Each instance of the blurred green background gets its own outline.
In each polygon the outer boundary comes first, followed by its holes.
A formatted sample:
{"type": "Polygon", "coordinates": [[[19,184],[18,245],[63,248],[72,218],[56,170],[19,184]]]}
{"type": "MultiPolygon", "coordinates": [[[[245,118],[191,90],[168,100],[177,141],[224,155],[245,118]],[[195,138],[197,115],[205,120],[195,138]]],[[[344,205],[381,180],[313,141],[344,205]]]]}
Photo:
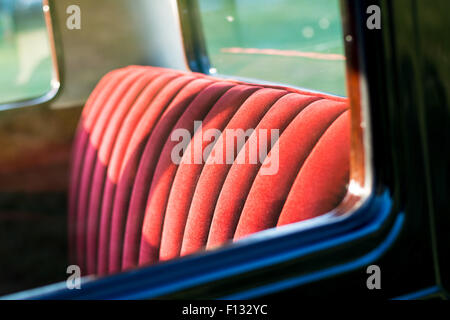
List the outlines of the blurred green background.
{"type": "Polygon", "coordinates": [[[342,96],[346,96],[344,48],[339,4],[339,0],[199,0],[199,4],[208,52],[213,73],[258,79],[331,93],[342,96]],[[327,55],[313,58],[306,57],[260,54],[236,53],[226,52],[227,48],[245,48],[293,50],[305,53],[318,53],[327,55]],[[334,60],[330,54],[339,54],[343,59],[334,60]]]}
{"type": "Polygon", "coordinates": [[[3,103],[35,98],[45,94],[51,89],[52,69],[52,65],[49,47],[47,31],[43,14],[41,0],[0,0],[0,104],[3,103]]]}

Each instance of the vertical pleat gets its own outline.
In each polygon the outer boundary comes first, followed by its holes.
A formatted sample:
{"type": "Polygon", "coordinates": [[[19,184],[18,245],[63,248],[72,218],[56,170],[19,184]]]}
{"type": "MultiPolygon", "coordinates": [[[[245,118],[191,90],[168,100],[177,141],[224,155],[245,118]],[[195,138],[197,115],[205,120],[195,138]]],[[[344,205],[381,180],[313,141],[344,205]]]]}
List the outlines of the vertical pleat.
{"type": "MultiPolygon", "coordinates": [[[[136,210],[135,203],[131,204],[128,213],[124,242],[123,268],[126,269],[137,266],[139,257],[139,248],[141,240],[141,234],[144,216],[151,221],[146,224],[153,230],[147,232],[147,245],[155,248],[159,248],[159,244],[162,225],[168,195],[177,166],[172,160],[171,155],[173,148],[179,143],[169,138],[166,141],[156,166],[149,193],[145,212],[141,210],[136,210]]],[[[196,98],[192,101],[175,125],[173,131],[180,129],[188,130],[191,136],[194,130],[193,125],[195,120],[202,120],[211,107],[224,92],[233,86],[226,82],[218,82],[210,85],[198,94],[196,98]]],[[[152,251],[157,254],[157,249],[152,251]]],[[[153,259],[157,259],[156,255],[153,259]]]]}
{"type": "Polygon", "coordinates": [[[300,170],[289,193],[277,223],[278,226],[284,225],[313,218],[330,211],[336,207],[342,200],[345,194],[349,180],[350,148],[350,112],[346,111],[336,119],[323,135],[317,143],[300,170]]]}
{"type": "Polygon", "coordinates": [[[206,245],[207,238],[216,202],[226,176],[234,158],[245,144],[245,135],[247,130],[251,130],[256,127],[261,119],[270,107],[287,92],[273,89],[261,89],[247,99],[236,112],[223,131],[205,163],[200,176],[196,185],[185,228],[182,244],[181,255],[192,253],[201,249],[206,245]],[[242,135],[238,140],[237,135],[242,135]]]}
{"type": "Polygon", "coordinates": [[[320,137],[336,118],[346,110],[346,105],[342,103],[337,103],[326,100],[320,100],[309,105],[299,113],[284,131],[264,161],[263,165],[269,161],[278,161],[278,172],[273,175],[263,175],[260,169],[253,183],[244,205],[234,237],[236,240],[253,233],[274,227],[276,224],[283,205],[292,184],[303,163],[320,137]]]}
{"type": "Polygon", "coordinates": [[[96,102],[91,108],[84,123],[84,128],[89,134],[82,137],[85,147],[82,164],[80,164],[80,172],[78,192],[76,197],[77,201],[77,207],[74,213],[76,217],[75,229],[76,239],[76,253],[77,261],[83,272],[86,272],[86,267],[84,259],[85,254],[85,237],[84,232],[85,228],[88,200],[90,191],[92,174],[97,155],[97,149],[101,142],[103,132],[109,118],[115,106],[133,82],[143,71],[133,72],[133,69],[127,69],[123,72],[119,73],[109,85],[107,89],[100,94],[96,102]]]}
{"type": "Polygon", "coordinates": [[[81,175],[81,171],[83,164],[85,152],[89,137],[89,132],[86,126],[85,121],[90,115],[92,109],[96,110],[100,104],[104,101],[107,92],[110,92],[118,82],[117,75],[124,72],[123,68],[106,74],[101,80],[88,99],[82,112],[81,118],[76,131],[73,148],[70,174],[69,187],[68,222],[69,252],[70,261],[75,263],[76,257],[75,251],[76,233],[76,225],[77,221],[76,217],[78,197],[79,187],[81,175]]]}
{"type": "Polygon", "coordinates": [[[112,151],[116,144],[116,138],[124,120],[141,92],[154,78],[158,74],[150,71],[145,73],[137,80],[132,85],[116,108],[111,118],[108,122],[99,150],[93,174],[91,190],[90,193],[85,234],[86,238],[86,262],[88,274],[95,273],[96,269],[97,244],[98,232],[98,224],[100,213],[100,207],[103,198],[105,182],[107,178],[106,173],[109,163],[112,151]]]}
{"type": "MultiPolygon", "coordinates": [[[[149,177],[147,181],[147,186],[149,186],[152,180],[152,175],[162,148],[174,125],[189,104],[201,90],[211,83],[211,80],[201,79],[192,79],[176,96],[166,109],[153,130],[142,155],[141,161],[143,168],[139,167],[138,172],[138,176],[141,169],[145,171],[145,175],[149,177]]],[[[113,273],[121,270],[122,262],[123,242],[125,230],[127,208],[116,205],[113,208],[111,228],[109,266],[109,271],[113,273]]]]}
{"type": "MultiPolygon", "coordinates": [[[[140,159],[141,148],[144,145],[148,135],[150,134],[159,118],[169,103],[186,84],[194,78],[191,76],[174,77],[168,76],[173,80],[166,83],[164,87],[153,100],[147,109],[136,128],[130,141],[130,147],[134,147],[134,149],[127,149],[124,159],[128,159],[128,164],[131,170],[127,172],[134,177],[134,169],[140,159]]],[[[112,217],[114,208],[116,183],[108,179],[105,186],[105,194],[103,198],[101,210],[99,239],[97,265],[97,272],[100,274],[105,274],[109,271],[111,231],[112,217]]],[[[119,200],[123,199],[127,202],[125,197],[119,197],[119,200]]],[[[122,208],[126,211],[126,203],[122,208]]],[[[124,179],[130,178],[135,179],[130,177],[124,177],[124,179]]]]}
{"type": "MultiPolygon", "coordinates": [[[[204,120],[202,129],[197,131],[187,149],[177,170],[169,196],[163,225],[163,229],[161,237],[161,244],[159,252],[160,256],[160,260],[167,260],[179,256],[181,248],[185,225],[190,205],[195,188],[196,183],[203,167],[203,163],[196,164],[197,156],[202,157],[204,150],[210,142],[203,139],[203,135],[208,129],[222,130],[237,110],[248,97],[260,88],[253,86],[240,85],[234,87],[221,97],[208,114],[204,120]]],[[[144,221],[143,232],[143,240],[145,240],[147,227],[145,219],[144,221]]],[[[141,246],[141,255],[143,254],[141,246]]]]}
{"type": "Polygon", "coordinates": [[[265,133],[267,143],[266,152],[270,152],[270,146],[274,144],[270,130],[274,129],[278,129],[280,135],[294,117],[312,102],[316,101],[321,98],[289,93],[278,100],[263,117],[246,143],[246,144],[229,170],[221,189],[214,211],[207,243],[207,248],[213,248],[222,245],[232,239],[238,223],[242,209],[253,182],[261,166],[261,159],[255,163],[251,163],[248,156],[251,151],[250,145],[257,147],[257,154],[260,154],[260,143],[265,133]]]}

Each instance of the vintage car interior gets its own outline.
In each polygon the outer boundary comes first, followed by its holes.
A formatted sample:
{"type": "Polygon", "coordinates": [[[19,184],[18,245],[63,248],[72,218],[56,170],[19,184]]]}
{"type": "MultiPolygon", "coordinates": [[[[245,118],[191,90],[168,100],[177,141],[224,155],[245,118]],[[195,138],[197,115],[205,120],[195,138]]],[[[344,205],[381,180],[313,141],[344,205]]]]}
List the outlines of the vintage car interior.
{"type": "MultiPolygon", "coordinates": [[[[69,204],[69,228],[72,232],[77,264],[90,273],[111,273],[135,266],[173,258],[210,247],[216,247],[259,231],[319,216],[335,208],[344,197],[348,178],[349,156],[349,120],[346,99],[319,96],[288,89],[280,89],[242,83],[227,82],[193,73],[185,73],[146,67],[127,67],[106,75],[91,95],[84,109],[75,144],[69,204]],[[259,165],[246,162],[229,165],[223,161],[200,164],[187,160],[175,165],[170,157],[176,142],[170,139],[170,132],[182,127],[193,132],[195,120],[203,122],[203,132],[211,128],[225,131],[230,128],[246,130],[252,128],[279,129],[282,133],[271,149],[279,148],[278,173],[271,175],[260,174],[259,165]]],[[[193,157],[195,143],[202,143],[202,155],[209,141],[202,141],[202,132],[195,132],[183,158],[193,157]]],[[[227,149],[227,138],[223,144],[216,142],[208,157],[212,157],[217,148],[227,149]]]]}
{"type": "MultiPolygon", "coordinates": [[[[426,130],[395,122],[407,120],[392,106],[410,103],[420,111],[423,105],[407,97],[407,82],[392,80],[406,61],[397,58],[422,52],[401,43],[409,30],[430,20],[418,16],[420,0],[383,1],[295,0],[0,0],[0,255],[0,295],[8,299],[69,299],[218,298],[236,299],[289,294],[294,290],[306,296],[329,296],[342,287],[346,296],[395,298],[419,291],[414,297],[446,298],[447,276],[438,277],[437,265],[446,266],[445,238],[428,215],[445,205],[431,205],[435,190],[446,190],[443,184],[427,194],[428,203],[411,204],[409,196],[420,202],[413,187],[433,183],[427,159],[408,167],[404,165],[408,153],[398,150],[420,140],[426,130]],[[424,263],[417,266],[423,275],[414,285],[399,277],[394,265],[408,262],[398,252],[424,263]],[[383,290],[369,283],[370,266],[375,266],[383,272],[383,290]],[[407,172],[426,173],[411,184],[407,172]],[[394,139],[406,139],[408,129],[411,135],[407,144],[394,139]],[[421,224],[427,231],[418,233],[421,224]]],[[[442,95],[432,94],[445,110],[445,88],[442,95]]],[[[436,74],[429,79],[441,79],[448,93],[448,78],[436,74]]],[[[438,0],[430,18],[447,5],[438,0]]],[[[449,59],[442,49],[436,59],[449,59]]]]}

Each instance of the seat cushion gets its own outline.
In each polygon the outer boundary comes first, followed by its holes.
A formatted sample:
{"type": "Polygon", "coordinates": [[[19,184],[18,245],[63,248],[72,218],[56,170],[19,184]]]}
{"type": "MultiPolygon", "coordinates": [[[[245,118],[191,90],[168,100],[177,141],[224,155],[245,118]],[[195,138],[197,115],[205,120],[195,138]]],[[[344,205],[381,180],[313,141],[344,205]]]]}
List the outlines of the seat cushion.
{"type": "Polygon", "coordinates": [[[151,67],[131,66],[113,71],[104,76],[92,93],[84,107],[74,143],[69,196],[69,247],[72,261],[80,266],[84,274],[106,274],[170,259],[202,250],[214,248],[262,230],[317,217],[335,208],[344,196],[349,175],[350,123],[347,99],[288,88],[246,83],[210,77],[202,74],[151,67]]]}

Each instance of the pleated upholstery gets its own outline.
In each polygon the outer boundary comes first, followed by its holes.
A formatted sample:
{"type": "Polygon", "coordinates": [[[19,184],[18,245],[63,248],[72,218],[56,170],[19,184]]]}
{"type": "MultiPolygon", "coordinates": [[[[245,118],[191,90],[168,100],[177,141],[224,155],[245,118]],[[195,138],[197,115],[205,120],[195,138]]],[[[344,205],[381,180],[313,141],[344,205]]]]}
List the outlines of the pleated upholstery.
{"type": "Polygon", "coordinates": [[[222,245],[262,230],[312,218],[328,212],[339,204],[345,194],[349,168],[349,114],[347,100],[288,88],[221,80],[200,74],[150,67],[131,66],[108,73],[99,83],[90,96],[83,111],[74,143],[69,193],[69,243],[71,260],[82,268],[83,274],[108,274],[142,265],[150,264],[222,245]],[[181,130],[189,135],[185,147],[180,149],[181,136],[173,137],[181,130]],[[251,161],[249,156],[253,151],[259,156],[258,161],[251,161]],[[175,162],[173,158],[174,149],[178,152],[181,162],[175,162]],[[233,135],[237,130],[245,134],[241,140],[233,135]],[[275,168],[274,172],[267,174],[267,168],[275,168]]]}

